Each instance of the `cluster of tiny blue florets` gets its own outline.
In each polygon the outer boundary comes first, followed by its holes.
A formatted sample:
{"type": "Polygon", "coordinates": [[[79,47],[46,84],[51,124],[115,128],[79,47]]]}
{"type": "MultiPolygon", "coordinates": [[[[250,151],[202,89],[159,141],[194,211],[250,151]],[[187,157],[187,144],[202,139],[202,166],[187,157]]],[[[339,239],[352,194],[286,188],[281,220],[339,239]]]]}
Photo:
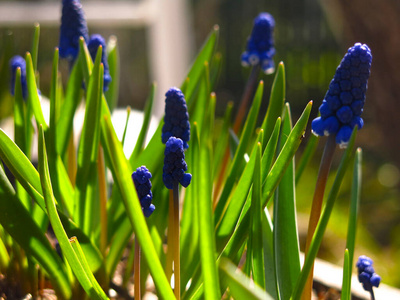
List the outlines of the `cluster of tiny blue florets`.
{"type": "Polygon", "coordinates": [[[102,46],[102,53],[101,62],[103,63],[104,69],[104,81],[103,90],[107,92],[109,84],[111,81],[111,77],[109,71],[108,61],[107,60],[106,43],[103,37],[99,34],[94,34],[90,36],[90,39],[88,43],[88,49],[93,60],[94,62],[97,52],[99,46],[102,46]]]}
{"type": "Polygon", "coordinates": [[[87,42],[89,38],[87,25],[81,3],[77,0],[63,0],[60,32],[59,49],[59,54],[61,58],[65,58],[71,62],[74,62],[78,55],[79,51],[79,38],[82,36],[85,40],[87,42]]]}
{"type": "Polygon", "coordinates": [[[275,26],[275,22],[273,17],[268,13],[261,13],[254,19],[254,24],[251,35],[248,39],[247,44],[246,50],[241,57],[241,61],[243,66],[255,66],[260,65],[264,72],[268,74],[274,72],[274,62],[272,58],[275,54],[274,42],[273,35],[273,31],[275,26]]]}
{"type": "Polygon", "coordinates": [[[363,255],[361,256],[360,256],[356,264],[356,266],[358,269],[358,278],[360,283],[362,283],[363,287],[366,291],[368,291],[372,292],[372,287],[379,287],[380,281],[381,281],[381,277],[375,273],[373,266],[373,260],[368,257],[363,255]]]}
{"type": "Polygon", "coordinates": [[[185,161],[185,156],[184,152],[183,141],[179,138],[174,137],[170,137],[167,142],[164,154],[163,181],[165,185],[168,189],[173,189],[175,184],[179,183],[186,188],[191,182],[192,175],[188,173],[184,173],[187,171],[187,165],[185,161]]]}
{"type": "Polygon", "coordinates": [[[16,72],[17,68],[20,68],[21,72],[21,83],[23,99],[26,99],[27,93],[26,69],[26,63],[24,58],[18,55],[12,57],[9,63],[10,67],[11,75],[11,94],[14,95],[15,91],[15,86],[16,72]]]}
{"type": "Polygon", "coordinates": [[[190,128],[189,117],[186,102],[183,93],[177,88],[174,87],[169,89],[165,95],[166,96],[165,103],[165,109],[164,124],[162,130],[162,141],[164,144],[167,143],[168,139],[173,136],[182,140],[184,148],[187,149],[188,147],[188,142],[190,139],[190,128]]]}
{"type": "Polygon", "coordinates": [[[353,128],[357,125],[358,129],[363,128],[363,120],[360,116],[362,112],[365,101],[365,93],[366,93],[372,58],[371,52],[368,46],[357,42],[353,47],[349,48],[337,69],[334,77],[330,84],[329,88],[319,109],[321,116],[313,120],[312,125],[312,129],[313,133],[320,136],[333,134],[336,135],[336,143],[342,147],[346,147],[351,135],[353,128]]]}
{"type": "Polygon", "coordinates": [[[137,168],[135,172],[132,173],[132,178],[139,198],[143,213],[147,218],[151,215],[155,209],[155,206],[151,203],[153,196],[151,190],[152,185],[150,179],[153,176],[145,166],[140,166],[142,167],[137,168]]]}

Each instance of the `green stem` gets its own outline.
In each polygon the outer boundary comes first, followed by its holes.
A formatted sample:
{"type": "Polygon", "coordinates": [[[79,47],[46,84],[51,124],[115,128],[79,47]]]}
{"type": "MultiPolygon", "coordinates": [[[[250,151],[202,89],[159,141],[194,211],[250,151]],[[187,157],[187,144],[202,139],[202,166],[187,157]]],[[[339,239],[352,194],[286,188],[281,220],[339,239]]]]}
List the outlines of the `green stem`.
{"type": "Polygon", "coordinates": [[[174,285],[174,291],[176,299],[180,300],[180,240],[179,235],[180,237],[179,216],[179,183],[174,183],[173,190],[173,196],[174,226],[173,224],[174,230],[174,285]]]}
{"type": "MultiPolygon", "coordinates": [[[[305,257],[308,254],[311,242],[320,217],[321,213],[323,199],[326,185],[332,161],[336,146],[335,135],[330,135],[327,140],[325,145],[324,152],[322,157],[318,175],[310,214],[308,230],[306,242],[305,257]]],[[[306,283],[302,297],[303,300],[311,299],[312,290],[313,274],[313,267],[312,267],[306,283]]]]}

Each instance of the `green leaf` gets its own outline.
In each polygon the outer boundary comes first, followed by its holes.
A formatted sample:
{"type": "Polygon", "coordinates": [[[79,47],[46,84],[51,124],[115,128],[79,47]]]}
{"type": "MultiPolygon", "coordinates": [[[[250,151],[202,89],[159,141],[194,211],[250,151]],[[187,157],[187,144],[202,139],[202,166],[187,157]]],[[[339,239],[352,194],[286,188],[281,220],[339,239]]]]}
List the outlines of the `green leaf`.
{"type": "Polygon", "coordinates": [[[0,223],[7,232],[21,247],[27,254],[32,256],[46,272],[48,274],[53,286],[59,295],[66,299],[70,299],[72,291],[71,292],[70,283],[66,274],[62,261],[50,244],[47,238],[32,218],[30,213],[21,203],[6,176],[3,169],[0,166],[0,205],[2,209],[0,211],[0,223]]]}
{"type": "Polygon", "coordinates": [[[271,90],[270,100],[267,111],[263,123],[261,127],[265,133],[265,140],[262,149],[264,149],[266,145],[266,142],[269,138],[272,133],[275,123],[276,119],[282,115],[285,99],[285,93],[286,89],[285,82],[285,70],[283,62],[280,62],[277,70],[271,90]]]}
{"type": "Polygon", "coordinates": [[[189,108],[192,101],[192,96],[197,86],[199,80],[203,71],[204,63],[206,62],[210,62],[215,48],[217,44],[218,37],[219,31],[219,26],[215,25],[209,36],[197,56],[188,74],[187,75],[187,79],[188,77],[190,82],[186,83],[186,77],[182,85],[182,89],[185,85],[185,97],[189,108]]]}
{"type": "Polygon", "coordinates": [[[235,265],[231,263],[228,259],[221,259],[219,266],[221,277],[227,284],[232,295],[234,299],[243,299],[250,300],[263,299],[268,300],[273,298],[260,288],[257,286],[252,286],[250,279],[244,275],[241,271],[238,271],[235,265]]]}
{"type": "Polygon", "coordinates": [[[78,58],[72,68],[68,81],[65,98],[63,102],[60,110],[62,113],[59,117],[56,128],[57,132],[57,152],[62,158],[65,155],[70,137],[73,130],[73,121],[75,112],[81,100],[82,96],[82,86],[83,78],[82,65],[83,55],[80,51],[78,58]]]}
{"type": "Polygon", "coordinates": [[[263,206],[265,206],[275,190],[284,173],[284,172],[292,160],[303,138],[306,127],[309,117],[312,105],[311,100],[307,105],[305,109],[288,137],[286,142],[283,147],[279,155],[267,176],[265,179],[263,177],[263,197],[264,201],[263,206]]]}
{"type": "Polygon", "coordinates": [[[105,144],[107,146],[115,176],[114,180],[118,183],[126,210],[128,216],[132,226],[142,248],[146,248],[146,251],[143,251],[144,256],[149,266],[150,271],[154,281],[160,297],[167,299],[174,299],[173,293],[164,272],[148,230],[133,183],[131,178],[132,170],[125,157],[123,151],[122,146],[118,139],[109,118],[104,118],[101,123],[102,125],[102,133],[105,144]]]}
{"type": "Polygon", "coordinates": [[[261,80],[257,90],[244,127],[243,132],[241,136],[239,145],[233,160],[223,189],[217,205],[215,211],[215,220],[216,224],[220,223],[223,216],[229,203],[229,196],[234,186],[236,179],[240,176],[241,172],[240,167],[242,163],[243,158],[250,139],[254,132],[258,113],[262,98],[264,84],[261,80]]]}
{"type": "Polygon", "coordinates": [[[55,234],[59,242],[61,249],[76,277],[84,289],[91,299],[107,299],[107,297],[103,297],[103,295],[98,293],[87,275],[90,271],[90,269],[85,269],[85,265],[82,265],[69,241],[69,239],[64,229],[56,209],[54,196],[52,190],[47,161],[47,155],[45,146],[44,135],[42,126],[39,127],[39,170],[41,183],[49,219],[55,234]]]}
{"type": "MultiPolygon", "coordinates": [[[[225,111],[222,128],[220,133],[218,136],[217,143],[215,147],[214,156],[214,161],[217,162],[222,162],[223,159],[226,151],[229,137],[229,129],[231,121],[231,118],[233,106],[233,102],[229,102],[225,111]]],[[[218,172],[221,166],[221,163],[214,163],[214,169],[213,173],[214,175],[214,179],[217,178],[218,172]]]]}
{"type": "Polygon", "coordinates": [[[200,154],[200,158],[197,162],[196,167],[199,171],[200,181],[199,180],[200,185],[196,187],[197,195],[197,201],[199,225],[200,230],[199,235],[200,253],[202,270],[205,289],[205,299],[219,299],[221,298],[219,285],[218,272],[216,264],[216,250],[214,236],[212,213],[212,189],[210,157],[210,150],[208,144],[200,144],[197,124],[195,123],[193,127],[194,151],[200,154]]]}
{"type": "Polygon", "coordinates": [[[97,215],[93,212],[96,204],[95,199],[98,198],[96,193],[97,189],[97,159],[100,135],[100,120],[102,103],[101,101],[103,89],[103,66],[101,63],[101,47],[99,47],[97,52],[95,64],[89,80],[84,121],[78,153],[78,166],[76,178],[75,201],[76,203],[75,220],[87,235],[91,232],[91,228],[97,215]]]}
{"type": "Polygon", "coordinates": [[[350,300],[351,298],[351,273],[352,275],[349,253],[349,251],[346,247],[344,255],[343,275],[343,281],[341,293],[341,300],[350,300]]]}
{"type": "MultiPolygon", "coordinates": [[[[287,168],[275,193],[274,210],[274,252],[276,271],[279,286],[280,296],[283,299],[289,299],[300,272],[301,268],[300,266],[299,243],[297,228],[296,209],[296,200],[294,176],[294,158],[287,168]]],[[[289,104],[287,102],[283,120],[280,144],[282,149],[292,129],[292,124],[289,104]]]]}
{"type": "Polygon", "coordinates": [[[296,186],[299,181],[302,175],[304,170],[310,161],[313,156],[318,145],[319,139],[319,137],[313,134],[311,134],[308,139],[308,141],[301,157],[299,161],[298,165],[296,169],[296,174],[295,178],[296,186]]]}
{"type": "Polygon", "coordinates": [[[105,293],[102,289],[91,271],[85,256],[80,245],[78,240],[76,237],[72,237],[69,241],[74,251],[77,258],[82,266],[82,268],[89,279],[97,294],[100,298],[101,299],[108,299],[107,295],[105,293]]]}
{"type": "Polygon", "coordinates": [[[57,99],[58,93],[58,70],[59,52],[57,47],[54,52],[52,71],[51,87],[50,94],[50,115],[48,135],[47,142],[49,146],[48,148],[49,154],[51,158],[55,157],[56,153],[57,136],[56,127],[57,120],[59,108],[58,106],[60,103],[60,99],[57,99]]]}
{"type": "Polygon", "coordinates": [[[249,245],[247,251],[250,251],[251,255],[251,262],[246,262],[251,264],[251,266],[254,282],[261,288],[265,289],[264,264],[263,242],[262,225],[262,215],[261,192],[261,163],[262,141],[257,143],[255,165],[253,177],[253,188],[250,212],[251,212],[251,225],[252,223],[248,245],[249,245]]]}
{"type": "MultiPolygon", "coordinates": [[[[307,106],[294,127],[289,136],[288,139],[283,148],[273,167],[268,172],[268,168],[262,168],[263,186],[262,195],[263,203],[263,207],[265,207],[269,199],[279,183],[287,167],[294,155],[301,141],[308,119],[311,109],[311,101],[307,106]]],[[[238,222],[236,223],[234,228],[236,228],[229,240],[220,245],[222,247],[226,245],[223,251],[225,256],[230,257],[240,249],[245,241],[250,225],[250,215],[248,211],[250,206],[249,200],[248,202],[247,200],[238,222]]],[[[265,152],[269,148],[267,146],[265,152]]]]}
{"type": "Polygon", "coordinates": [[[26,154],[28,150],[26,146],[25,131],[26,122],[25,121],[26,117],[24,116],[26,115],[25,110],[26,110],[22,94],[21,77],[21,70],[19,67],[16,71],[15,79],[14,100],[14,128],[15,142],[22,151],[26,154]]]}
{"type": "MultiPolygon", "coordinates": [[[[47,211],[42,193],[39,174],[29,160],[6,134],[0,128],[0,157],[8,167],[15,177],[45,213],[47,211]]],[[[76,235],[81,242],[82,247],[88,258],[89,265],[91,266],[92,271],[98,270],[102,264],[102,258],[98,249],[93,245],[88,237],[66,216],[60,212],[59,214],[64,227],[67,233],[71,236],[76,235]]]]}
{"type": "Polygon", "coordinates": [[[263,130],[260,130],[258,137],[253,146],[249,161],[246,166],[242,174],[225,211],[220,223],[216,224],[216,234],[218,242],[218,249],[220,249],[222,244],[226,242],[226,238],[229,238],[237,222],[246,200],[253,182],[254,170],[255,169],[258,144],[263,142],[263,130]]]}
{"type": "Polygon", "coordinates": [[[357,222],[361,192],[362,176],[362,149],[358,148],[356,151],[356,155],[354,163],[353,172],[353,176],[351,194],[350,208],[349,215],[349,219],[347,235],[346,249],[348,250],[348,259],[349,277],[347,278],[348,282],[345,282],[345,278],[343,278],[343,285],[348,285],[350,291],[351,289],[351,276],[353,264],[356,235],[357,222]]]}
{"type": "MultiPolygon", "coordinates": [[[[15,79],[14,100],[14,136],[15,142],[19,147],[25,154],[29,155],[30,151],[27,145],[29,142],[26,137],[26,127],[31,125],[26,120],[26,106],[23,98],[21,82],[21,71],[19,67],[16,71],[15,79]]],[[[19,198],[25,207],[30,211],[32,210],[31,200],[26,192],[22,187],[18,181],[16,183],[17,193],[19,198]]]]}
{"type": "Polygon", "coordinates": [[[275,262],[273,252],[273,227],[270,215],[268,210],[264,209],[262,216],[262,234],[264,258],[265,280],[266,278],[265,285],[265,290],[275,299],[280,299],[278,291],[278,285],[276,277],[276,273],[275,262]]]}
{"type": "Polygon", "coordinates": [[[139,154],[140,154],[144,147],[145,138],[146,138],[151,119],[151,114],[153,106],[156,89],[156,82],[151,85],[150,93],[147,99],[146,104],[144,111],[144,116],[142,125],[136,144],[131,156],[132,157],[134,157],[131,159],[137,158],[139,154]]]}
{"type": "Polygon", "coordinates": [[[37,62],[39,43],[40,31],[40,27],[39,23],[35,23],[34,26],[34,36],[32,44],[32,56],[33,68],[36,72],[37,68],[37,62]]]}
{"type": "Polygon", "coordinates": [[[107,103],[111,113],[117,105],[118,101],[119,94],[120,72],[120,60],[118,42],[116,36],[112,35],[109,39],[107,46],[107,51],[109,70],[112,80],[109,85],[108,89],[105,93],[105,98],[107,99],[107,103]]]}
{"type": "Polygon", "coordinates": [[[348,166],[354,154],[354,146],[356,134],[356,128],[355,128],[351,137],[347,148],[343,156],[333,184],[329,194],[324,208],[321,215],[314,233],[313,238],[310,245],[309,251],[305,259],[304,265],[296,284],[295,288],[293,291],[291,299],[300,299],[303,290],[309,274],[312,267],[321,243],[327,225],[336,199],[338,195],[341,183],[343,179],[348,166]]]}
{"type": "Polygon", "coordinates": [[[26,71],[27,91],[28,97],[27,102],[32,108],[37,124],[42,124],[45,131],[47,130],[48,126],[44,118],[40,103],[38,91],[36,83],[35,72],[33,67],[31,55],[28,51],[26,54],[26,71]]]}

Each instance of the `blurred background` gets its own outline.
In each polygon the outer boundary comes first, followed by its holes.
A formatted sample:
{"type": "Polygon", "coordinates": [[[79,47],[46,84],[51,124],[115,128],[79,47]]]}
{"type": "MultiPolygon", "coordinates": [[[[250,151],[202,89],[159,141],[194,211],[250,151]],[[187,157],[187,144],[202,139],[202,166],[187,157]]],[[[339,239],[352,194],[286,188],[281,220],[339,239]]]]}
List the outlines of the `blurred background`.
{"type": "MultiPolygon", "coordinates": [[[[151,82],[157,80],[159,88],[157,99],[162,104],[155,107],[155,114],[160,116],[163,109],[163,92],[171,85],[180,85],[192,59],[215,24],[219,24],[220,34],[218,50],[222,56],[222,69],[216,91],[217,99],[217,114],[222,115],[228,101],[239,102],[249,71],[240,65],[240,56],[243,51],[255,17],[262,11],[270,12],[276,20],[275,38],[276,48],[275,63],[285,62],[287,85],[287,99],[290,103],[295,121],[310,99],[315,103],[311,118],[317,116],[317,109],[323,98],[337,66],[348,48],[356,42],[366,43],[371,48],[373,56],[372,68],[364,114],[365,126],[357,138],[357,144],[362,147],[364,160],[362,193],[356,255],[366,254],[375,259],[375,271],[381,275],[384,283],[400,287],[400,194],[399,186],[400,178],[400,125],[399,121],[400,77],[400,0],[291,0],[269,1],[241,0],[140,0],[99,1],[81,0],[87,17],[90,34],[101,33],[107,40],[112,34],[118,38],[121,65],[119,106],[141,110],[144,106],[151,82]]],[[[38,65],[42,93],[48,96],[53,51],[58,42],[59,19],[62,1],[50,0],[21,2],[0,0],[0,56],[8,58],[16,54],[22,55],[31,48],[34,21],[39,21],[41,25],[40,47],[38,65]]],[[[350,177],[344,183],[320,253],[321,258],[342,265],[345,242],[350,182],[350,177]]],[[[298,184],[297,200],[302,248],[315,181],[324,141],[322,137],[314,159],[298,184]]],[[[11,114],[10,95],[4,92],[0,97],[0,119],[11,114]]],[[[1,74],[0,91],[8,91],[9,81],[8,72],[1,74]]],[[[260,75],[265,82],[267,98],[273,79],[273,75],[260,75]]],[[[61,73],[67,78],[69,66],[61,63],[61,73]]],[[[266,100],[259,117],[264,115],[267,106],[266,100]]],[[[4,59],[0,64],[8,64],[8,59],[4,59]]],[[[342,151],[337,151],[337,161],[342,151]]]]}

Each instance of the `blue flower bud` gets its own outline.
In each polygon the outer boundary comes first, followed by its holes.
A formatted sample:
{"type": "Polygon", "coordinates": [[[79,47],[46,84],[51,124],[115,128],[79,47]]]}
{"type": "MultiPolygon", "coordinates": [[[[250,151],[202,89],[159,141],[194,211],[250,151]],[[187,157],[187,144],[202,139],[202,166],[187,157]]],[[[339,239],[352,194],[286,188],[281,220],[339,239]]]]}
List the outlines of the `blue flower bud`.
{"type": "Polygon", "coordinates": [[[20,68],[21,72],[21,83],[23,100],[24,99],[26,100],[27,95],[27,91],[26,70],[26,63],[24,58],[18,55],[11,57],[9,64],[11,73],[11,89],[10,91],[13,96],[15,93],[15,86],[16,72],[17,68],[20,68]]]}
{"type": "Polygon", "coordinates": [[[186,187],[190,184],[192,175],[188,173],[184,173],[187,171],[187,165],[185,161],[184,147],[183,141],[179,138],[174,137],[170,137],[166,143],[163,172],[163,181],[165,185],[168,189],[173,189],[174,185],[178,183],[185,187],[186,187]]]}
{"type": "Polygon", "coordinates": [[[183,93],[177,88],[174,87],[169,89],[165,95],[166,96],[165,103],[165,109],[164,124],[162,130],[162,141],[164,144],[167,143],[168,139],[173,136],[182,140],[185,149],[189,148],[188,143],[190,139],[190,129],[189,116],[187,110],[186,102],[183,93]]]}
{"type": "Polygon", "coordinates": [[[153,176],[145,166],[140,166],[142,167],[137,168],[135,172],[132,173],[132,179],[134,183],[143,212],[146,217],[149,217],[155,209],[155,206],[151,202],[153,196],[151,190],[152,185],[150,179],[153,176]]]}
{"type": "Polygon", "coordinates": [[[350,138],[353,128],[357,125],[360,130],[363,126],[363,121],[360,116],[363,110],[365,99],[365,94],[367,87],[367,82],[369,77],[372,58],[371,52],[367,45],[356,43],[353,47],[349,48],[343,59],[338,67],[320,108],[321,118],[312,123],[312,132],[318,136],[336,134],[336,141],[342,149],[346,147],[350,138]],[[336,118],[338,126],[332,126],[333,123],[332,118],[336,118]],[[327,119],[331,119],[328,126],[327,119]]]}
{"type": "Polygon", "coordinates": [[[82,36],[87,42],[89,38],[87,25],[81,3],[77,0],[63,0],[62,5],[62,12],[60,32],[59,47],[59,56],[68,60],[72,63],[77,58],[79,51],[79,38],[82,36]]]}
{"type": "Polygon", "coordinates": [[[108,89],[109,83],[110,83],[112,79],[109,72],[109,68],[108,64],[106,48],[106,43],[103,37],[99,34],[92,34],[88,43],[88,49],[93,60],[94,62],[97,52],[99,46],[102,46],[102,53],[101,62],[103,63],[104,71],[104,77],[103,75],[104,80],[103,91],[107,91],[108,89]]]}
{"type": "Polygon", "coordinates": [[[268,13],[261,13],[255,18],[251,36],[248,38],[246,50],[241,57],[241,62],[243,66],[253,66],[260,65],[262,69],[266,74],[271,74],[274,70],[274,62],[272,58],[275,54],[274,42],[273,35],[273,31],[275,26],[275,22],[273,17],[268,13]]]}
{"type": "Polygon", "coordinates": [[[375,273],[373,266],[373,262],[370,258],[363,255],[361,256],[360,256],[356,264],[356,266],[358,269],[358,278],[360,283],[362,283],[363,287],[366,291],[372,292],[372,287],[379,287],[380,282],[381,280],[380,276],[375,273]]]}

